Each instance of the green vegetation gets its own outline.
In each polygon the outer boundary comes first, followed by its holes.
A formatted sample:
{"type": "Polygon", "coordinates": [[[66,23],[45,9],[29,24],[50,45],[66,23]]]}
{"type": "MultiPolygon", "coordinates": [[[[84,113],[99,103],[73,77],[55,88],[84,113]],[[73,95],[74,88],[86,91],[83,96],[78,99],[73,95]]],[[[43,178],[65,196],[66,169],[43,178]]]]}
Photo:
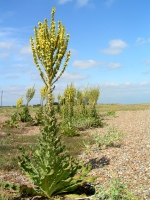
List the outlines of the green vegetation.
{"type": "MultiPolygon", "coordinates": [[[[53,91],[55,87],[54,85],[64,72],[70,58],[71,52],[67,52],[67,48],[70,36],[66,32],[65,28],[59,20],[58,25],[58,30],[56,30],[56,24],[54,20],[55,8],[52,8],[52,14],[51,25],[50,29],[46,18],[43,23],[39,22],[39,27],[34,29],[35,34],[35,38],[31,37],[30,39],[34,62],[45,85],[40,89],[41,99],[41,104],[35,108],[28,105],[34,96],[35,92],[34,87],[28,89],[26,93],[26,105],[23,106],[23,96],[16,101],[16,108],[8,107],[0,108],[0,114],[11,119],[4,122],[1,127],[0,140],[0,150],[1,154],[0,165],[0,169],[6,171],[16,170],[19,171],[23,170],[35,187],[28,187],[27,185],[19,186],[13,183],[0,181],[0,199],[6,200],[11,196],[4,191],[14,190],[20,195],[25,193],[28,195],[38,195],[49,198],[68,193],[76,193],[78,188],[82,188],[85,182],[92,182],[96,177],[88,176],[92,165],[81,163],[77,157],[84,149],[89,155],[91,146],[95,141],[99,150],[103,147],[117,147],[116,142],[122,138],[123,134],[112,126],[104,136],[96,135],[92,138],[89,132],[85,134],[81,131],[88,129],[104,126],[100,117],[107,117],[111,116],[115,117],[117,111],[136,110],[149,108],[150,104],[134,105],[125,105],[115,104],[107,105],[103,104],[97,105],[97,102],[100,95],[99,87],[95,88],[89,88],[89,83],[84,90],[77,90],[73,84],[68,85],[63,94],[57,96],[58,100],[58,104],[54,106],[54,100],[53,91]],[[33,135],[27,135],[26,132],[32,126],[40,126],[40,131],[33,135]],[[62,70],[59,69],[64,58],[65,61],[62,70]],[[46,100],[46,106],[43,105],[44,100],[46,100]],[[44,72],[42,70],[39,66],[43,66],[44,72]]],[[[125,184],[116,179],[110,183],[109,188],[96,188],[96,195],[91,198],[96,198],[97,194],[101,200],[106,199],[119,200],[121,199],[128,200],[137,198],[129,192],[125,184]]]]}
{"type": "MultiPolygon", "coordinates": [[[[65,55],[69,38],[69,35],[65,36],[65,29],[59,21],[58,30],[56,34],[54,18],[55,8],[52,8],[52,15],[51,26],[49,30],[47,23],[49,22],[45,19],[44,23],[39,22],[39,29],[35,28],[35,41],[31,36],[31,43],[34,60],[37,67],[40,72],[40,75],[45,84],[46,88],[46,106],[43,110],[43,126],[40,131],[40,137],[38,137],[38,142],[34,148],[30,147],[28,151],[21,147],[19,148],[22,154],[22,155],[18,157],[19,161],[19,165],[34,184],[36,187],[30,188],[24,185],[20,192],[24,193],[31,195],[38,195],[49,198],[55,195],[65,193],[74,193],[77,188],[83,184],[85,180],[90,181],[94,179],[91,177],[86,177],[91,169],[91,165],[89,164],[85,166],[78,159],[74,159],[66,152],[66,148],[63,144],[59,135],[58,136],[59,129],[55,115],[55,112],[53,102],[53,97],[52,93],[54,89],[53,84],[58,80],[65,69],[70,56],[70,51],[67,55],[63,70],[61,74],[55,79],[59,69],[62,60],[65,55]],[[38,61],[42,64],[46,73],[46,77],[40,68],[38,61]]],[[[70,122],[73,115],[70,94],[71,96],[70,90],[65,102],[68,106],[68,119],[70,122]]]]}
{"type": "Polygon", "coordinates": [[[116,115],[116,114],[115,110],[110,110],[112,111],[108,111],[106,114],[106,116],[111,116],[115,117],[116,115]]]}
{"type": "Polygon", "coordinates": [[[11,115],[11,119],[10,120],[6,120],[3,125],[3,127],[12,127],[10,128],[16,127],[17,129],[18,125],[17,118],[17,113],[13,113],[15,114],[11,115]]]}
{"type": "Polygon", "coordinates": [[[150,103],[146,103],[144,104],[100,104],[96,105],[97,110],[100,112],[105,114],[107,112],[114,110],[117,112],[118,111],[131,111],[142,110],[149,109],[150,107],[150,103]]]}
{"type": "Polygon", "coordinates": [[[92,197],[93,200],[97,199],[97,198],[101,200],[139,200],[139,198],[129,191],[129,190],[126,183],[124,183],[119,177],[118,179],[112,178],[109,184],[109,189],[107,185],[108,190],[107,188],[106,190],[106,184],[100,185],[102,186],[97,186],[96,190],[96,194],[92,197]]]}
{"type": "MultiPolygon", "coordinates": [[[[120,111],[128,111],[145,110],[150,109],[150,103],[146,103],[144,104],[98,104],[96,105],[96,109],[99,114],[105,114],[110,111],[113,110],[115,110],[115,112],[120,111]]],[[[11,106],[4,106],[0,108],[0,114],[3,114],[3,116],[9,117],[16,112],[15,107],[11,106]]],[[[29,104],[29,108],[32,116],[35,116],[35,114],[38,109],[40,105],[40,104],[36,106],[30,106],[29,104]]],[[[57,110],[57,105],[56,108],[57,110]]]]}
{"type": "MultiPolygon", "coordinates": [[[[0,135],[0,153],[1,151],[0,168],[2,170],[16,170],[20,171],[20,170],[17,163],[17,156],[21,155],[18,149],[18,145],[24,147],[26,151],[30,152],[29,149],[29,145],[33,147],[32,148],[36,149],[36,146],[38,142],[37,136],[41,136],[39,135],[22,135],[22,133],[26,133],[26,129],[29,128],[25,126],[21,128],[17,128],[3,127],[2,130],[5,133],[0,135]]],[[[62,136],[61,140],[64,145],[66,145],[66,149],[75,159],[77,155],[79,155],[83,150],[90,154],[91,148],[91,146],[94,142],[94,138],[90,136],[90,132],[89,134],[80,132],[80,135],[71,138],[66,135],[62,135],[62,136]]],[[[96,186],[96,195],[98,194],[108,199],[110,198],[110,195],[112,195],[111,198],[118,199],[116,198],[129,199],[125,196],[124,198],[122,197],[112,197],[114,192],[112,191],[117,191],[116,194],[117,194],[118,190],[122,196],[126,194],[123,190],[119,189],[120,186],[116,186],[114,184],[114,188],[113,187],[113,186],[105,188],[105,189],[101,187],[96,186]],[[118,189],[114,189],[115,187],[118,187],[118,189]]],[[[111,141],[110,139],[110,138],[105,136],[103,137],[99,135],[96,139],[100,139],[100,146],[102,147],[101,144],[109,144],[108,147],[111,144],[110,141],[115,142],[114,138],[116,138],[116,136],[111,138],[111,141]]],[[[13,195],[9,193],[9,190],[6,190],[1,188],[1,193],[2,199],[9,199],[7,198],[13,195]]],[[[107,132],[106,136],[110,135],[112,136],[119,132],[118,131],[118,130],[114,128],[110,128],[112,129],[109,129],[109,135],[107,132]]],[[[6,108],[1,108],[3,109],[2,114],[4,116],[6,115],[4,110],[10,110],[12,114],[16,112],[14,112],[16,108],[9,107],[6,108]]],[[[30,112],[33,117],[38,108],[33,108],[29,105],[30,112]]],[[[126,188],[124,183],[121,187],[122,188],[126,188]]],[[[105,110],[105,114],[106,118],[107,109],[105,110]]],[[[142,109],[146,105],[141,105],[142,109]]],[[[112,105],[108,105],[110,110],[110,106],[114,106],[112,105]]],[[[105,105],[105,109],[108,106],[105,105]]],[[[121,108],[124,109],[124,106],[121,108]]],[[[99,145],[99,142],[96,144],[99,145]]],[[[81,128],[83,125],[82,123],[81,128]]],[[[131,199],[133,198],[128,198],[131,199]]]]}
{"type": "Polygon", "coordinates": [[[115,146],[115,142],[120,140],[123,136],[123,133],[119,131],[115,128],[114,127],[110,127],[107,133],[102,137],[98,136],[100,135],[95,135],[94,138],[96,142],[96,143],[100,149],[102,146],[107,147],[111,147],[115,146]]]}

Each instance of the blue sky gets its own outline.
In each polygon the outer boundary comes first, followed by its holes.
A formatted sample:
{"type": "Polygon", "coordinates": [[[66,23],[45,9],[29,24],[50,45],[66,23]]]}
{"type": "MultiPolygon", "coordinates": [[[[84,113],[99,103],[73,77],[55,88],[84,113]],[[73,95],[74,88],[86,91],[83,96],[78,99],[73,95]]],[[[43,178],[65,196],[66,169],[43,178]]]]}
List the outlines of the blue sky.
{"type": "Polygon", "coordinates": [[[30,47],[30,36],[34,36],[34,27],[38,26],[38,22],[43,22],[46,17],[50,26],[51,16],[51,11],[52,7],[56,7],[55,19],[56,23],[60,20],[66,28],[66,33],[71,35],[68,47],[72,54],[65,72],[56,84],[55,95],[62,94],[67,85],[73,82],[77,89],[84,89],[88,83],[92,87],[100,86],[100,94],[99,103],[121,103],[125,104],[142,103],[146,103],[150,102],[150,27],[149,23],[150,15],[150,0],[70,0],[6,0],[8,1],[0,0],[0,91],[0,95],[3,90],[3,105],[15,105],[16,100],[24,94],[24,103],[26,103],[25,96],[27,89],[35,84],[36,92],[35,96],[30,104],[35,104],[40,103],[40,96],[39,91],[43,83],[39,75],[39,72],[34,64],[30,47]]]}

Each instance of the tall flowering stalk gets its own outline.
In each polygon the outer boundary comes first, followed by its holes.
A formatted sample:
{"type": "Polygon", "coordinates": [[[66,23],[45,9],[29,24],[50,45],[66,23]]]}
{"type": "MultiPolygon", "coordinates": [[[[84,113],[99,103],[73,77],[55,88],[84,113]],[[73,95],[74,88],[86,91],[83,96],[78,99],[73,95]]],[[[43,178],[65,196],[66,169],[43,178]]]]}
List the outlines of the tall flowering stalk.
{"type": "Polygon", "coordinates": [[[38,23],[39,27],[35,27],[34,30],[35,38],[31,37],[30,38],[31,47],[33,55],[34,63],[35,61],[36,66],[40,72],[40,75],[47,89],[47,104],[46,102],[47,107],[50,107],[51,103],[53,87],[55,82],[60,78],[63,73],[64,72],[69,60],[71,53],[67,51],[68,42],[71,35],[67,34],[66,35],[66,30],[64,26],[62,25],[61,21],[58,21],[58,29],[56,32],[56,24],[54,20],[55,8],[52,8],[52,12],[51,13],[52,17],[51,22],[51,26],[52,27],[48,28],[48,22],[45,18],[44,23],[40,22],[38,23]],[[58,70],[60,70],[60,66],[64,57],[65,57],[65,61],[61,71],[58,70]],[[43,66],[44,70],[44,73],[42,70],[40,66],[43,66]]]}
{"type": "Polygon", "coordinates": [[[46,86],[42,86],[40,90],[41,100],[41,106],[43,106],[43,101],[46,99],[47,95],[47,91],[46,86]]]}
{"type": "Polygon", "coordinates": [[[23,103],[23,97],[22,97],[16,100],[16,107],[17,109],[21,107],[23,103]]]}
{"type": "Polygon", "coordinates": [[[91,88],[89,92],[90,96],[89,94],[89,104],[91,108],[91,116],[96,117],[97,116],[96,107],[97,102],[100,95],[100,90],[99,86],[96,88],[91,88]]]}
{"type": "Polygon", "coordinates": [[[31,152],[30,156],[22,147],[21,149],[22,153],[22,157],[19,157],[19,165],[26,173],[30,178],[30,180],[38,187],[34,187],[32,191],[28,188],[24,187],[23,189],[28,193],[29,192],[36,195],[40,195],[49,198],[57,194],[75,191],[83,182],[90,170],[90,166],[84,166],[77,161],[72,159],[73,158],[66,153],[65,146],[61,142],[60,138],[57,133],[58,133],[59,129],[55,115],[53,103],[52,93],[54,88],[53,84],[60,78],[66,67],[70,56],[70,51],[66,54],[69,37],[70,36],[65,34],[65,27],[58,21],[58,30],[56,34],[56,27],[54,19],[55,8],[52,8],[52,15],[51,26],[49,30],[47,23],[47,20],[45,19],[44,23],[39,22],[39,28],[35,28],[35,41],[32,37],[30,37],[34,61],[37,67],[40,72],[40,76],[45,84],[47,91],[47,101],[43,117],[43,126],[41,130],[41,136],[39,139],[36,149],[31,148],[31,152]],[[63,58],[66,53],[65,61],[62,70],[56,78],[56,76],[60,67],[63,58]],[[45,71],[45,75],[40,66],[41,64],[45,71]]]}
{"type": "Polygon", "coordinates": [[[33,97],[35,93],[35,89],[34,86],[30,88],[29,87],[26,93],[26,101],[27,101],[26,105],[27,107],[29,103],[33,97]]]}
{"type": "Polygon", "coordinates": [[[68,110],[68,116],[67,116],[70,121],[71,121],[72,118],[74,114],[74,110],[73,110],[75,99],[76,92],[76,88],[74,87],[72,83],[71,84],[70,86],[67,86],[66,90],[64,92],[65,102],[65,106],[67,106],[68,110]]]}

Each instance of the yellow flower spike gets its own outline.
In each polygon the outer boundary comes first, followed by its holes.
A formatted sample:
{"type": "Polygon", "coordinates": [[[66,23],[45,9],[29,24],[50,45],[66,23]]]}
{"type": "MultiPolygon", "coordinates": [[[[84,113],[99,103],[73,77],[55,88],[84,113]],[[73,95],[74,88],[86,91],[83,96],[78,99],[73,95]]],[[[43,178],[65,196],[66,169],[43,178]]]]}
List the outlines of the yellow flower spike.
{"type": "MultiPolygon", "coordinates": [[[[50,91],[50,89],[55,82],[60,78],[64,71],[68,63],[70,56],[70,52],[66,53],[67,49],[68,43],[70,36],[69,34],[66,34],[66,30],[64,26],[62,25],[61,21],[58,21],[58,29],[56,32],[56,24],[54,20],[54,15],[56,10],[57,9],[53,7],[51,13],[51,26],[49,29],[48,24],[48,20],[44,18],[44,23],[40,22],[38,23],[38,27],[35,27],[34,31],[35,37],[36,38],[30,37],[30,39],[31,47],[34,61],[40,73],[42,79],[45,84],[49,89],[48,91],[50,91]],[[65,55],[65,61],[61,71],[59,69],[61,64],[64,57],[65,55]],[[45,72],[42,72],[40,66],[43,66],[45,72]],[[58,71],[60,71],[59,75],[57,75],[58,71]],[[46,73],[46,76],[43,75],[46,73]],[[56,52],[58,53],[53,53],[56,52]]],[[[49,104],[49,99],[47,99],[47,104],[49,104]]],[[[50,98],[50,93],[49,96],[50,98]]]]}
{"type": "Polygon", "coordinates": [[[21,107],[23,103],[23,97],[22,97],[18,99],[17,99],[16,103],[16,107],[17,109],[21,107]]]}

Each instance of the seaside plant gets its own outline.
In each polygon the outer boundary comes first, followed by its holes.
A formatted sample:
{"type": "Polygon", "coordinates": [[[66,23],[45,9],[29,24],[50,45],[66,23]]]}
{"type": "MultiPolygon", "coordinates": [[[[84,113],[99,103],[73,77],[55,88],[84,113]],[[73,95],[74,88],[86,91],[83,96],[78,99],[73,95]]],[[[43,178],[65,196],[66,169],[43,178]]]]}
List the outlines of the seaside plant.
{"type": "MultiPolygon", "coordinates": [[[[41,128],[41,136],[39,137],[39,141],[36,147],[36,149],[31,147],[29,152],[25,151],[21,146],[20,149],[23,155],[19,157],[19,165],[25,172],[29,176],[30,180],[34,183],[35,187],[31,189],[26,186],[21,188],[21,192],[29,193],[33,195],[40,195],[46,197],[50,197],[61,193],[74,192],[84,181],[91,168],[90,164],[85,166],[77,160],[74,160],[71,156],[66,153],[65,146],[62,144],[61,139],[58,135],[58,130],[57,121],[55,115],[52,97],[52,93],[54,89],[54,83],[60,78],[64,71],[67,65],[70,55],[70,51],[66,54],[69,37],[65,32],[65,28],[59,20],[58,25],[58,31],[56,31],[56,25],[54,19],[55,8],[52,8],[52,13],[51,26],[52,27],[48,28],[48,22],[46,18],[43,23],[39,22],[39,28],[35,28],[35,39],[31,38],[31,43],[33,55],[34,60],[37,67],[40,72],[40,75],[47,89],[47,94],[46,105],[44,109],[43,121],[44,123],[43,128],[41,128]],[[65,63],[61,72],[58,71],[63,58],[66,55],[65,63]],[[42,65],[45,71],[45,75],[41,70],[40,65],[42,65]]],[[[93,180],[89,177],[91,181],[93,180]]]]}
{"type": "Polygon", "coordinates": [[[46,86],[42,86],[40,90],[41,100],[41,106],[43,106],[43,101],[46,99],[47,95],[47,91],[46,86]]]}
{"type": "Polygon", "coordinates": [[[138,196],[134,195],[130,190],[128,184],[123,181],[123,180],[119,178],[115,178],[114,175],[109,182],[109,187],[107,186],[108,184],[107,182],[99,186],[96,186],[96,192],[91,198],[91,200],[99,199],[102,200],[140,200],[138,196]]]}
{"type": "Polygon", "coordinates": [[[18,99],[17,98],[16,104],[16,108],[19,109],[23,104],[23,97],[22,97],[18,99]]]}
{"type": "Polygon", "coordinates": [[[124,134],[120,131],[115,128],[116,127],[111,127],[107,130],[109,131],[102,137],[98,136],[100,135],[95,135],[94,138],[96,143],[99,148],[103,147],[101,146],[106,147],[112,147],[116,145],[115,142],[119,141],[123,136],[124,134]]]}
{"type": "Polygon", "coordinates": [[[6,120],[2,126],[3,127],[7,127],[11,128],[16,127],[17,129],[18,125],[18,111],[21,107],[23,103],[23,97],[20,98],[16,100],[16,106],[17,110],[12,116],[11,114],[11,119],[10,120],[6,120]]]}
{"type": "Polygon", "coordinates": [[[41,125],[42,124],[43,126],[43,113],[44,115],[43,107],[43,103],[47,96],[47,91],[46,86],[42,86],[40,90],[40,94],[41,98],[40,106],[36,112],[34,121],[34,125],[41,125]]]}
{"type": "Polygon", "coordinates": [[[63,118],[63,120],[61,124],[61,132],[66,135],[70,136],[74,136],[79,135],[79,133],[73,124],[74,110],[75,99],[76,93],[76,89],[73,84],[72,82],[69,86],[68,85],[64,92],[64,97],[65,101],[62,106],[62,113],[61,111],[63,118]]]}
{"type": "Polygon", "coordinates": [[[35,90],[34,86],[30,88],[29,87],[26,93],[26,106],[28,107],[29,102],[31,101],[35,94],[35,90]]]}
{"type": "Polygon", "coordinates": [[[73,85],[73,84],[72,82],[70,86],[67,86],[67,87],[64,92],[65,102],[65,107],[66,105],[68,109],[68,113],[67,113],[68,115],[64,117],[68,118],[69,121],[71,121],[73,116],[74,116],[74,109],[73,111],[75,98],[76,93],[76,89],[73,85]]]}
{"type": "Polygon", "coordinates": [[[29,103],[32,99],[35,93],[35,89],[34,86],[30,88],[29,87],[26,93],[26,104],[22,111],[20,112],[19,113],[20,120],[23,122],[31,122],[33,120],[29,112],[28,103],[29,105],[29,103]]]}

